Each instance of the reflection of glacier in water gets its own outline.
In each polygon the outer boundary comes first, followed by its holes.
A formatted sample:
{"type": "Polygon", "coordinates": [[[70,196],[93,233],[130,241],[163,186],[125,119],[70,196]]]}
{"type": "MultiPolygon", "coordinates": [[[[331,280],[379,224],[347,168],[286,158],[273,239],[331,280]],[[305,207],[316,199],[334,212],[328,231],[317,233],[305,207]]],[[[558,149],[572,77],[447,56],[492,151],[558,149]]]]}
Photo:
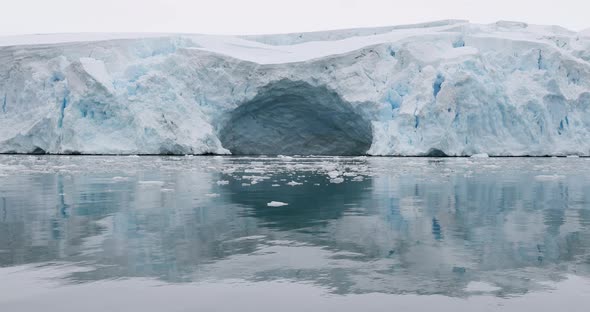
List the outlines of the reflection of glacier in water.
{"type": "Polygon", "coordinates": [[[24,265],[70,265],[84,268],[67,274],[66,282],[101,281],[124,277],[156,278],[164,282],[193,282],[237,279],[255,282],[282,280],[312,283],[328,287],[335,293],[343,294],[376,292],[391,293],[442,294],[454,297],[486,292],[499,296],[519,295],[541,289],[548,282],[558,282],[568,275],[589,276],[590,262],[590,159],[483,159],[345,158],[121,157],[32,157],[1,156],[0,169],[0,268],[24,265]],[[270,201],[286,202],[288,206],[268,207],[270,201]]]}

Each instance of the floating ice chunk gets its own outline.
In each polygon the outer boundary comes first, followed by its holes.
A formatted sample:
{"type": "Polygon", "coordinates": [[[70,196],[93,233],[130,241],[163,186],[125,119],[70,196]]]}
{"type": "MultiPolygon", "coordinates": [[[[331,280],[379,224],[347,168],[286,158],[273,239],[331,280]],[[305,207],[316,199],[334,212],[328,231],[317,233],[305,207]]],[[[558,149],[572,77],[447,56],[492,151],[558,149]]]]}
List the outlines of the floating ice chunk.
{"type": "Polygon", "coordinates": [[[246,187],[248,187],[252,185],[249,183],[242,183],[241,186],[246,187]]]}
{"type": "Polygon", "coordinates": [[[127,177],[116,176],[111,179],[114,181],[126,181],[130,179],[127,177]]]}
{"type": "Polygon", "coordinates": [[[244,172],[247,173],[260,173],[260,174],[264,173],[264,169],[262,168],[255,168],[253,169],[245,169],[244,172]]]}
{"type": "Polygon", "coordinates": [[[322,165],[321,165],[326,172],[328,172],[335,171],[337,167],[337,165],[332,163],[326,163],[322,165]]]}
{"type": "Polygon", "coordinates": [[[207,197],[218,197],[221,195],[217,193],[209,193],[204,195],[207,197]]]}
{"type": "Polygon", "coordinates": [[[238,242],[252,240],[260,240],[266,238],[266,236],[260,235],[251,235],[253,236],[248,236],[235,239],[226,241],[227,242],[238,242]]]}
{"type": "Polygon", "coordinates": [[[280,185],[278,184],[273,184],[270,186],[275,187],[280,187],[280,185]]]}
{"type": "Polygon", "coordinates": [[[293,160],[293,157],[289,156],[280,155],[276,156],[280,159],[287,161],[293,160]]]}
{"type": "Polygon", "coordinates": [[[340,172],[339,172],[335,170],[333,171],[331,171],[327,173],[328,175],[331,179],[334,179],[340,176],[340,172]]]}
{"type": "Polygon", "coordinates": [[[489,158],[489,155],[486,153],[481,153],[479,154],[475,154],[470,157],[472,158],[489,158]]]}
{"type": "Polygon", "coordinates": [[[330,180],[330,183],[337,184],[343,183],[344,181],[344,179],[340,177],[333,179],[330,180]]]}
{"type": "Polygon", "coordinates": [[[359,182],[364,181],[364,177],[362,176],[357,176],[353,178],[352,181],[359,182]]]}
{"type": "Polygon", "coordinates": [[[534,177],[536,180],[545,181],[549,181],[565,179],[565,176],[561,175],[538,175],[534,177]]]}
{"type": "Polygon", "coordinates": [[[224,180],[217,181],[217,184],[220,185],[228,185],[229,183],[229,181],[225,180],[224,180]]]}
{"type": "Polygon", "coordinates": [[[294,181],[290,181],[292,182],[288,182],[287,185],[294,186],[302,185],[303,183],[296,182],[294,181]]]}
{"type": "Polygon", "coordinates": [[[138,184],[145,186],[162,186],[166,183],[163,181],[139,181],[138,184]]]}
{"type": "Polygon", "coordinates": [[[579,158],[579,156],[577,155],[568,155],[567,158],[579,158]]]}
{"type": "Polygon", "coordinates": [[[484,282],[480,282],[474,281],[469,283],[465,289],[465,291],[470,292],[492,292],[500,290],[501,288],[492,285],[484,282]]]}
{"type": "Polygon", "coordinates": [[[230,169],[226,169],[222,170],[222,173],[229,175],[233,174],[236,170],[235,168],[228,168],[230,169]]]}
{"type": "Polygon", "coordinates": [[[288,204],[283,202],[273,201],[272,201],[266,205],[269,207],[278,207],[287,206],[288,204]]]}
{"type": "Polygon", "coordinates": [[[242,180],[251,180],[251,184],[253,185],[265,180],[270,179],[270,177],[264,176],[242,176],[242,180]]]}
{"type": "Polygon", "coordinates": [[[173,189],[163,188],[162,187],[161,192],[166,193],[171,193],[176,191],[173,189]]]}

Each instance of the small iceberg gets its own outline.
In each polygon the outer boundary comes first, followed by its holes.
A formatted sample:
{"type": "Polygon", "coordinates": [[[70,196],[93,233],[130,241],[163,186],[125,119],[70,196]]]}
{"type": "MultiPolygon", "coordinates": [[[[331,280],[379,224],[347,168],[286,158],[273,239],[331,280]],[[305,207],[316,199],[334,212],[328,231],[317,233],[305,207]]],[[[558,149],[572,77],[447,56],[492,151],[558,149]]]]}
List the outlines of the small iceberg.
{"type": "Polygon", "coordinates": [[[269,207],[278,207],[287,206],[288,204],[283,202],[273,201],[272,201],[266,205],[269,207]]]}

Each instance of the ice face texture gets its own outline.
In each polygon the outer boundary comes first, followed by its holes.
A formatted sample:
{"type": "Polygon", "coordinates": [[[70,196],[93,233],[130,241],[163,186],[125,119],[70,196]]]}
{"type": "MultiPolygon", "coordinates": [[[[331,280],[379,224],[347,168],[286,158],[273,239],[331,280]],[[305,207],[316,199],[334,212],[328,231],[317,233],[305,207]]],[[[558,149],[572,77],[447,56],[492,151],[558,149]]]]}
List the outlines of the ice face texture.
{"type": "Polygon", "coordinates": [[[442,21],[426,24],[297,34],[254,36],[223,36],[156,34],[113,34],[29,36],[0,38],[0,153],[162,154],[264,154],[409,155],[456,156],[480,154],[498,155],[590,155],[590,36],[587,31],[578,33],[554,26],[540,26],[514,22],[500,22],[488,25],[473,24],[463,21],[442,21]]]}

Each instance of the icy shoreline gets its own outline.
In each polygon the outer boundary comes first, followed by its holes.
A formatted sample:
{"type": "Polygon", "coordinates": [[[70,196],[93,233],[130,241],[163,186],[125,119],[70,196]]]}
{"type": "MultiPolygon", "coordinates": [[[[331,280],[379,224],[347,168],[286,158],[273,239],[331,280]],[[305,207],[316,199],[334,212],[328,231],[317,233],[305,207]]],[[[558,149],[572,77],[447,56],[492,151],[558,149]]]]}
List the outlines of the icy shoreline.
{"type": "Polygon", "coordinates": [[[554,26],[542,26],[513,22],[500,22],[488,25],[472,24],[465,21],[443,21],[424,24],[297,34],[252,36],[220,36],[173,34],[77,34],[0,37],[0,153],[37,154],[218,154],[323,154],[393,156],[469,156],[479,154],[494,156],[590,156],[590,36],[554,26]]]}

